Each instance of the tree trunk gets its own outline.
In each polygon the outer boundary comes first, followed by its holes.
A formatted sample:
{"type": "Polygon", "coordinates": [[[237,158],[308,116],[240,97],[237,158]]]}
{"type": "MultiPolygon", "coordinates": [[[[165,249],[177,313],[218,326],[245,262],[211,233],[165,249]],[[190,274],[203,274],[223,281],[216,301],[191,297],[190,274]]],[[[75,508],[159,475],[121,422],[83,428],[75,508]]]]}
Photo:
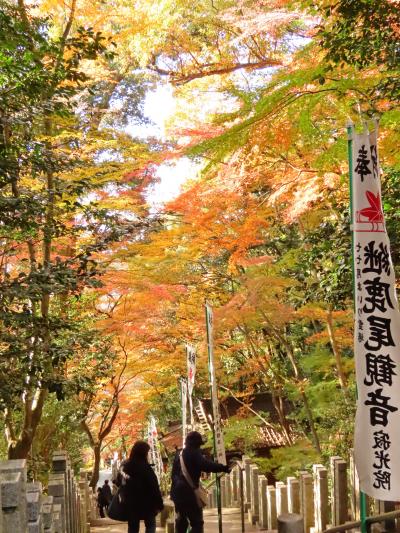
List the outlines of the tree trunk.
{"type": "MultiPolygon", "coordinates": [[[[8,444],[8,459],[26,459],[31,451],[32,444],[36,431],[41,419],[44,404],[47,394],[47,390],[39,390],[37,399],[31,397],[26,399],[25,408],[25,414],[23,427],[18,437],[9,439],[8,444]]],[[[14,435],[15,431],[14,428],[7,428],[12,431],[6,431],[6,434],[14,435]]],[[[6,421],[6,425],[12,423],[9,418],[6,421]]]]}
{"type": "Polygon", "coordinates": [[[101,455],[101,442],[97,442],[93,447],[94,461],[91,479],[90,482],[90,488],[91,486],[94,492],[99,480],[100,465],[101,455]]]}
{"type": "Polygon", "coordinates": [[[321,448],[318,434],[315,427],[312,411],[309,404],[307,396],[303,388],[301,372],[298,366],[291,346],[285,337],[286,336],[281,334],[275,330],[275,334],[277,338],[286,349],[286,353],[288,357],[292,367],[295,379],[298,384],[299,388],[300,396],[302,400],[309,425],[311,433],[311,436],[315,450],[321,455],[321,448]]]}
{"type": "Polygon", "coordinates": [[[330,342],[333,354],[334,354],[337,374],[340,386],[346,399],[348,398],[347,380],[343,369],[341,354],[336,340],[333,321],[333,314],[332,309],[329,309],[327,315],[327,328],[330,342]]]}
{"type": "Polygon", "coordinates": [[[313,415],[310,407],[308,401],[308,399],[305,392],[304,391],[300,391],[300,393],[310,428],[314,447],[319,454],[321,454],[322,453],[320,445],[319,437],[314,424],[313,415]]]}
{"type": "Polygon", "coordinates": [[[290,432],[289,424],[287,420],[284,412],[282,396],[276,394],[272,391],[272,400],[273,404],[278,416],[280,424],[286,440],[286,442],[289,446],[293,444],[293,441],[291,437],[290,432]]]}
{"type": "Polygon", "coordinates": [[[30,452],[33,440],[33,436],[31,432],[24,431],[16,442],[10,444],[8,448],[8,460],[17,459],[26,459],[30,452]]]}

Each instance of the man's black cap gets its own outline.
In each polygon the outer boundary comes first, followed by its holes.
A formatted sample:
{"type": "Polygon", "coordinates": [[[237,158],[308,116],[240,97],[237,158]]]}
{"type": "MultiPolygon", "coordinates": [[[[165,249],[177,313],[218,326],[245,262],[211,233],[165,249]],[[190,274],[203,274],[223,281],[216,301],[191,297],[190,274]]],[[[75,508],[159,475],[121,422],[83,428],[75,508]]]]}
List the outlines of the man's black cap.
{"type": "Polygon", "coordinates": [[[195,431],[192,431],[187,434],[185,442],[186,445],[191,446],[199,447],[205,443],[202,436],[199,432],[195,431]]]}

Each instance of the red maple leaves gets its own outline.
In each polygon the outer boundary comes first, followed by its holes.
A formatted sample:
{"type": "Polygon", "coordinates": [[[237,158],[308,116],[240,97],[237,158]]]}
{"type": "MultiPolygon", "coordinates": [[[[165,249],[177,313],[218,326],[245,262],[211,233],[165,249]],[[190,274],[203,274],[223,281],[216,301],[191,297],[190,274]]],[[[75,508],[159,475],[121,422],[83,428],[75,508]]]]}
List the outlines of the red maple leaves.
{"type": "Polygon", "coordinates": [[[366,191],[366,195],[369,205],[370,206],[362,209],[358,212],[358,222],[362,222],[361,217],[366,218],[368,222],[384,222],[382,206],[381,205],[381,201],[379,193],[375,194],[370,191],[366,191]]]}

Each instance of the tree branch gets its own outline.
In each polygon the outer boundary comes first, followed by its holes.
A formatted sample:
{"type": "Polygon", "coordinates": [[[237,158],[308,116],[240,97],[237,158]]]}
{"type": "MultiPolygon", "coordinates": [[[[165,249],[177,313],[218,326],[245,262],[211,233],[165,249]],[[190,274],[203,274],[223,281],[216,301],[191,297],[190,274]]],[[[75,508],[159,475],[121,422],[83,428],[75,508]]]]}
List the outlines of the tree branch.
{"type": "Polygon", "coordinates": [[[163,69],[157,66],[154,58],[152,64],[148,65],[149,69],[156,72],[161,75],[171,77],[171,83],[175,85],[183,85],[193,80],[214,75],[222,75],[231,73],[241,69],[248,70],[254,70],[281,65],[281,61],[270,58],[257,62],[237,63],[233,65],[206,70],[203,70],[185,75],[174,71],[163,69]]]}

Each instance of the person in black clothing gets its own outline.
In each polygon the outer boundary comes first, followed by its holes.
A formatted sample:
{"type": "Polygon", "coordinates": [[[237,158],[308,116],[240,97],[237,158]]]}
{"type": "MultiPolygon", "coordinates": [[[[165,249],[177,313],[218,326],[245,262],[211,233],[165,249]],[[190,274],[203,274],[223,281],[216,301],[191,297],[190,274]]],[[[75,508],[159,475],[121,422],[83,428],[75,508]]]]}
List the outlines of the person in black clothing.
{"type": "MultiPolygon", "coordinates": [[[[176,533],[186,533],[189,523],[191,527],[191,533],[203,533],[204,529],[203,513],[203,509],[199,507],[193,490],[188,483],[182,473],[180,462],[180,453],[177,453],[173,464],[172,473],[171,499],[175,502],[176,519],[175,528],[176,533]]],[[[229,473],[230,469],[227,465],[225,465],[205,459],[199,447],[203,444],[202,435],[194,430],[187,435],[185,442],[185,447],[182,452],[182,457],[187,470],[195,487],[199,487],[201,472],[224,472],[229,473]]]]}
{"type": "Polygon", "coordinates": [[[97,506],[99,510],[99,513],[101,518],[105,518],[104,507],[108,506],[107,505],[106,500],[105,502],[102,492],[102,490],[99,486],[97,489],[97,506]]]}
{"type": "Polygon", "coordinates": [[[111,488],[109,485],[109,480],[105,480],[103,485],[101,489],[101,493],[103,498],[103,504],[106,509],[107,509],[112,499],[112,493],[111,488]]]}
{"type": "Polygon", "coordinates": [[[153,470],[148,461],[148,454],[150,447],[147,442],[141,441],[137,441],[132,448],[129,459],[125,464],[122,469],[125,478],[124,495],[128,511],[128,533],[138,533],[140,528],[140,521],[144,520],[146,529],[146,533],[155,533],[156,529],[156,515],[163,509],[164,505],[157,478],[153,470]]]}

